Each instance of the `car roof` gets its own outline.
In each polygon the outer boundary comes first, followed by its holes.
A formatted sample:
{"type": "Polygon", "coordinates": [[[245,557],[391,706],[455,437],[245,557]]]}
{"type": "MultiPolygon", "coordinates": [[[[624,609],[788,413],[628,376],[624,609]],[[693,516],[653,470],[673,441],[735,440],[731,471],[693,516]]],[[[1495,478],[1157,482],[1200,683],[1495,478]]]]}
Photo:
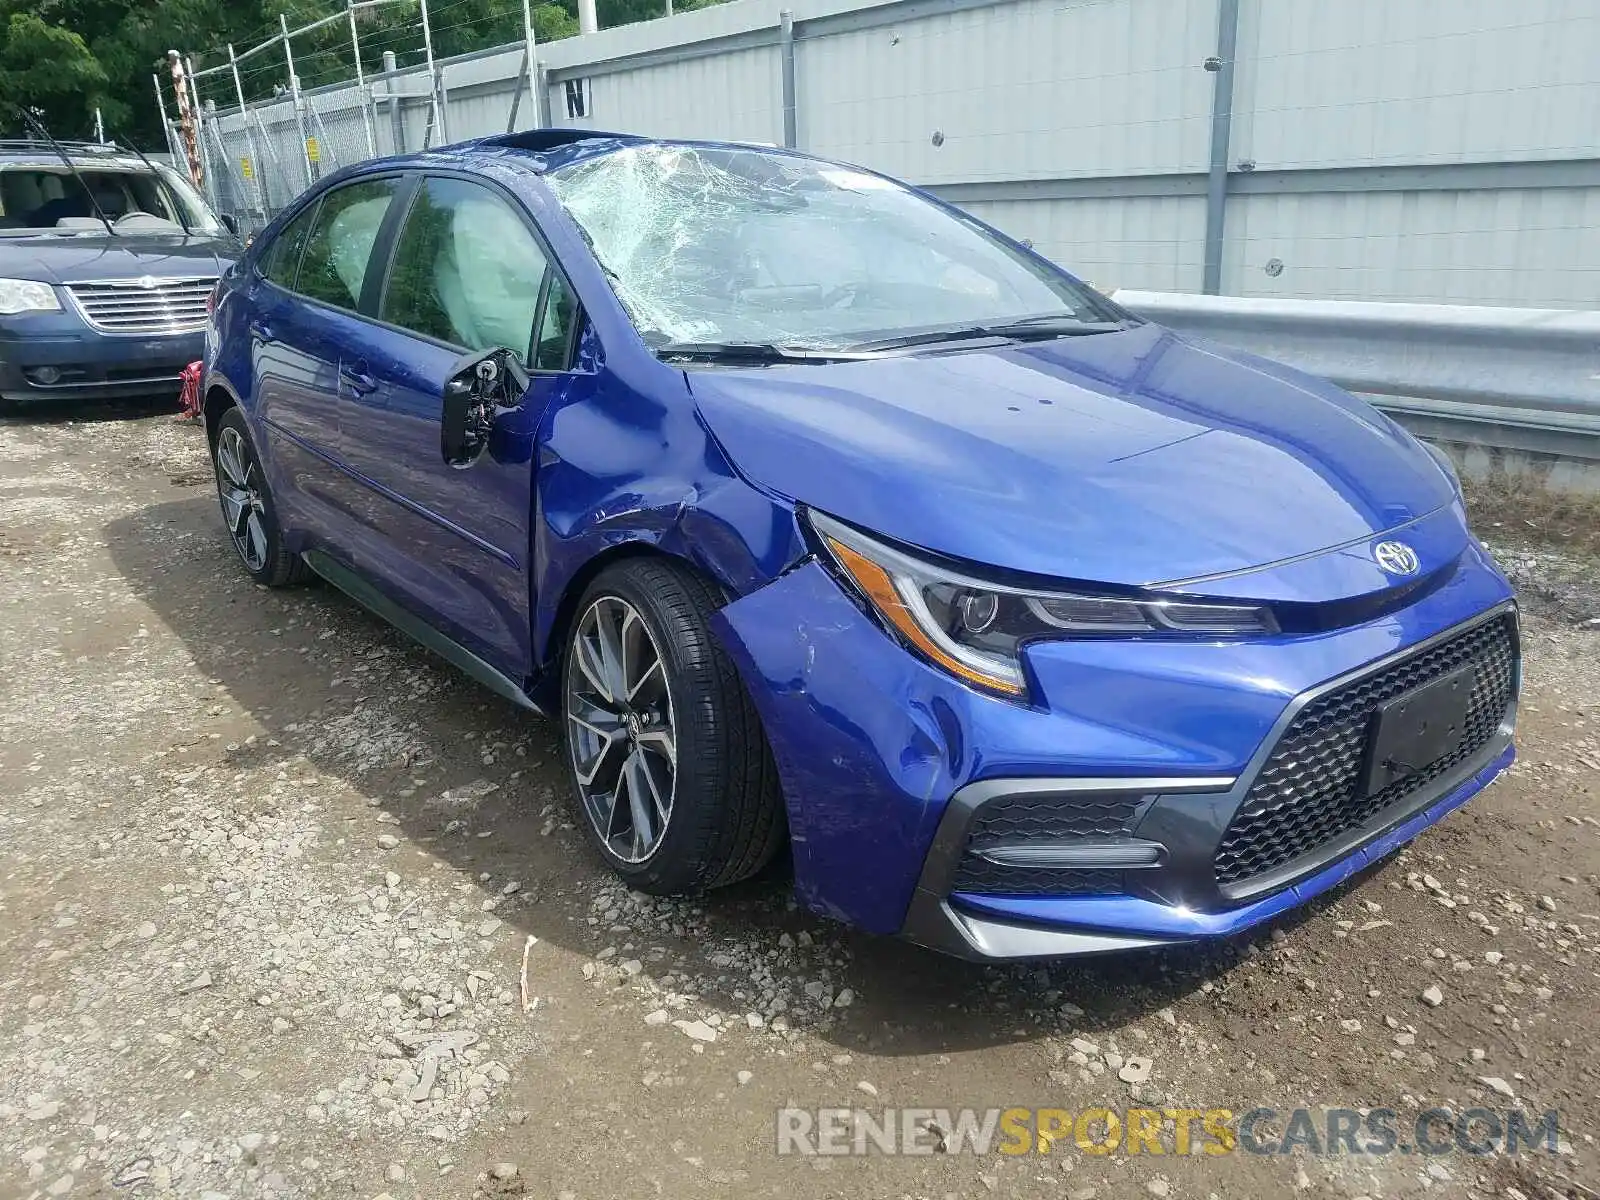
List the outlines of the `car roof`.
{"type": "MultiPolygon", "coordinates": [[[[144,164],[136,157],[120,147],[100,143],[58,140],[58,144],[75,166],[82,168],[105,168],[145,170],[144,164]]],[[[64,169],[60,154],[48,142],[35,139],[0,139],[0,166],[54,167],[64,169]]]]}
{"type": "Polygon", "coordinates": [[[589,159],[600,157],[629,147],[646,145],[736,149],[809,157],[781,147],[747,142],[657,138],[642,135],[572,128],[548,128],[486,137],[416,153],[368,161],[361,168],[391,169],[395,167],[464,166],[491,161],[505,162],[542,174],[589,159]]]}

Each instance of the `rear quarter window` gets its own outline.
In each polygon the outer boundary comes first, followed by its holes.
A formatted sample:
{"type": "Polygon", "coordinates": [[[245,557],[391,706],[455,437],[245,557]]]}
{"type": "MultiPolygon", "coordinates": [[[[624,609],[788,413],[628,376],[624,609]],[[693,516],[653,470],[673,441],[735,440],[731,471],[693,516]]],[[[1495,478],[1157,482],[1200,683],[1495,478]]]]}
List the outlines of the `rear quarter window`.
{"type": "Polygon", "coordinates": [[[314,202],[290,222],[263,251],[260,260],[262,276],[288,290],[294,290],[300,261],[317,213],[318,203],[314,202]]]}

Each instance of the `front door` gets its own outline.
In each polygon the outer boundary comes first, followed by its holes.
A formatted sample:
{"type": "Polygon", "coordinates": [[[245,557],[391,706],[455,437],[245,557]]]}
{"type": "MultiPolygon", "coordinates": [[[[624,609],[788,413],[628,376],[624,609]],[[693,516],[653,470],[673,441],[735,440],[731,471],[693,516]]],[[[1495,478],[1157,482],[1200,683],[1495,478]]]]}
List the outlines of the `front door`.
{"type": "Polygon", "coordinates": [[[386,281],[358,341],[347,337],[340,372],[344,383],[339,444],[353,485],[361,491],[356,567],[393,598],[515,680],[525,679],[532,671],[530,575],[534,437],[542,412],[568,388],[584,386],[584,378],[568,372],[575,315],[571,293],[518,204],[495,189],[463,177],[431,176],[422,179],[397,234],[386,281]],[[485,454],[471,467],[453,468],[443,461],[440,444],[443,386],[466,353],[500,347],[514,348],[530,365],[533,381],[519,409],[501,417],[485,454]]]}

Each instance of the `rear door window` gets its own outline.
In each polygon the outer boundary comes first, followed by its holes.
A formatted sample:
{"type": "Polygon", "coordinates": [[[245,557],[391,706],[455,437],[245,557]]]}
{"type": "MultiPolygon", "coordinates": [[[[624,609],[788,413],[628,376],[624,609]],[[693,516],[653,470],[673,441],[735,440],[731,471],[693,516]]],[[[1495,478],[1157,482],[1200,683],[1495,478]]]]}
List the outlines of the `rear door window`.
{"type": "Polygon", "coordinates": [[[504,346],[517,351],[527,361],[531,356],[534,325],[548,260],[526,220],[494,191],[462,179],[429,177],[418,190],[396,244],[392,266],[380,309],[380,319],[452,346],[474,351],[504,346]]]}
{"type": "Polygon", "coordinates": [[[301,258],[316,217],[318,205],[313,202],[281,231],[262,257],[262,273],[268,280],[288,290],[294,290],[301,258]]]}
{"type": "Polygon", "coordinates": [[[353,311],[359,308],[365,279],[380,228],[401,182],[398,177],[349,184],[324,195],[312,225],[300,262],[294,290],[311,299],[353,311]]]}

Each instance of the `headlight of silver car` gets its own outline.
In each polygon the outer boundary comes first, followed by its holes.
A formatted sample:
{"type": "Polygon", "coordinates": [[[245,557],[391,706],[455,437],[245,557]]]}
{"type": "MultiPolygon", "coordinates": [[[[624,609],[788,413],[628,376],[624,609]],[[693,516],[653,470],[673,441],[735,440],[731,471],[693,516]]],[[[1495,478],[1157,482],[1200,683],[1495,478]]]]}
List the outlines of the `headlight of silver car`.
{"type": "Polygon", "coordinates": [[[1026,590],[965,575],[892,547],[814,511],[808,517],[834,561],[888,625],[913,648],[966,683],[1009,696],[1021,696],[1027,691],[1020,656],[1022,645],[1034,640],[1106,635],[1263,634],[1278,630],[1270,610],[1259,606],[1192,602],[1180,599],[1127,598],[1026,590]]]}
{"type": "Polygon", "coordinates": [[[43,282],[28,280],[0,279],[0,315],[14,315],[29,311],[55,311],[61,308],[53,286],[43,282]]]}

